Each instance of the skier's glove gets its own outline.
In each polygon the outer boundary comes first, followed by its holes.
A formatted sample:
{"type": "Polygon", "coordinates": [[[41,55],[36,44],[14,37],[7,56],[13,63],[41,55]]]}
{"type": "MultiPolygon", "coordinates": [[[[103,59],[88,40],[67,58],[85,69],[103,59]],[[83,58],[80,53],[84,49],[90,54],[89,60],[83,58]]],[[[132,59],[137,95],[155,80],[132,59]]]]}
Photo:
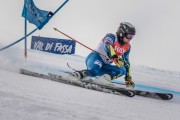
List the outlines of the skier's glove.
{"type": "Polygon", "coordinates": [[[112,46],[110,45],[108,45],[108,49],[109,49],[108,55],[110,59],[111,60],[120,68],[124,66],[124,63],[122,59],[120,57],[119,59],[115,52],[112,46]]]}
{"type": "Polygon", "coordinates": [[[134,89],[135,85],[133,81],[132,82],[132,77],[130,76],[126,76],[125,79],[125,83],[126,87],[133,87],[134,89]]]}
{"type": "Polygon", "coordinates": [[[111,58],[114,63],[120,68],[122,68],[124,65],[124,63],[122,59],[116,55],[113,55],[115,56],[111,56],[113,57],[111,58]]]}

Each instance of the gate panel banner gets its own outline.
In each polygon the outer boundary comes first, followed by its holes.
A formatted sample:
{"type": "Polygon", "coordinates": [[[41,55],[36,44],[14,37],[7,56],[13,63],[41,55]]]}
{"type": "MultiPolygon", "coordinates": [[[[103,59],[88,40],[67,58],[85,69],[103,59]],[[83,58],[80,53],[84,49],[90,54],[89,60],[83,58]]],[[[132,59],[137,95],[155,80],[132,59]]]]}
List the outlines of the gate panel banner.
{"type": "Polygon", "coordinates": [[[31,47],[31,49],[43,51],[57,54],[74,54],[75,52],[75,45],[76,45],[75,41],[64,39],[48,38],[46,37],[32,36],[31,47]]]}

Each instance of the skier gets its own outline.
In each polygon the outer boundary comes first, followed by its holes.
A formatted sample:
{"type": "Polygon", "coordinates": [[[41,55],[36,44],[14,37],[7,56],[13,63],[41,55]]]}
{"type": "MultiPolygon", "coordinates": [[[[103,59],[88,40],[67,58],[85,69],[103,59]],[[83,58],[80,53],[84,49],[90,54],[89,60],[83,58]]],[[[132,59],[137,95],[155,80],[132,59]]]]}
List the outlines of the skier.
{"type": "Polygon", "coordinates": [[[124,75],[125,75],[125,83],[126,87],[133,87],[135,86],[130,73],[130,68],[129,55],[131,47],[130,42],[135,35],[136,31],[134,26],[131,23],[127,22],[122,22],[118,28],[116,34],[108,33],[102,40],[99,44],[98,47],[87,56],[86,61],[87,70],[77,71],[72,74],[77,77],[79,78],[77,79],[83,79],[88,76],[94,77],[99,76],[99,81],[101,77],[101,79],[111,82],[111,80],[115,79],[124,75]],[[114,63],[116,64],[111,64],[114,63]]]}

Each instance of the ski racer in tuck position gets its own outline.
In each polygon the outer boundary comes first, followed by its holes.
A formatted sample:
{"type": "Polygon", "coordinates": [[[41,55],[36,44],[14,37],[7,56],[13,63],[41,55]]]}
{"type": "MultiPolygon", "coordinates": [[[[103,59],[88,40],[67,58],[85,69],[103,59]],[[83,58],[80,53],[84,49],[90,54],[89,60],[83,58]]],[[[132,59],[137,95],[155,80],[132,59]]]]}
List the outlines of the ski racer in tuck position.
{"type": "Polygon", "coordinates": [[[83,70],[74,72],[73,75],[77,77],[79,79],[83,79],[87,77],[87,76],[94,77],[98,77],[110,82],[112,81],[110,80],[116,79],[121,76],[125,75],[125,83],[126,87],[134,87],[135,85],[132,79],[130,72],[130,68],[129,55],[131,48],[130,42],[135,35],[136,33],[135,27],[130,23],[128,22],[122,22],[118,28],[116,34],[114,34],[108,33],[102,40],[99,44],[97,48],[87,56],[86,61],[87,70],[83,70]],[[114,63],[116,64],[111,64],[114,63]]]}

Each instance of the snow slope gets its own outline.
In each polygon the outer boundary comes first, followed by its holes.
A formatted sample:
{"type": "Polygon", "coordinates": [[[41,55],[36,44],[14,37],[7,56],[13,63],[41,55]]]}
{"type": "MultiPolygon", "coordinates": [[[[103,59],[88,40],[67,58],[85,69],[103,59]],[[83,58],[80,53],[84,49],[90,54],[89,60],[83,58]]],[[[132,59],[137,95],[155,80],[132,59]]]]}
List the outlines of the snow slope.
{"type": "MultiPolygon", "coordinates": [[[[174,93],[174,97],[171,101],[166,101],[141,97],[136,96],[132,98],[99,92],[70,85],[60,83],[44,79],[19,74],[19,68],[24,68],[45,74],[49,72],[57,73],[61,70],[71,71],[66,65],[68,61],[75,69],[81,69],[85,68],[84,60],[81,56],[56,55],[37,51],[29,50],[28,54],[28,58],[24,61],[22,50],[15,48],[11,48],[0,53],[0,120],[44,120],[121,120],[168,120],[170,119],[175,120],[179,120],[180,108],[180,73],[164,70],[159,70],[142,66],[133,66],[132,72],[133,76],[135,82],[139,88],[148,89],[158,90],[154,88],[160,88],[162,92],[164,90],[168,90],[174,93]]],[[[123,81],[123,78],[120,79],[116,81],[123,81]]]]}

